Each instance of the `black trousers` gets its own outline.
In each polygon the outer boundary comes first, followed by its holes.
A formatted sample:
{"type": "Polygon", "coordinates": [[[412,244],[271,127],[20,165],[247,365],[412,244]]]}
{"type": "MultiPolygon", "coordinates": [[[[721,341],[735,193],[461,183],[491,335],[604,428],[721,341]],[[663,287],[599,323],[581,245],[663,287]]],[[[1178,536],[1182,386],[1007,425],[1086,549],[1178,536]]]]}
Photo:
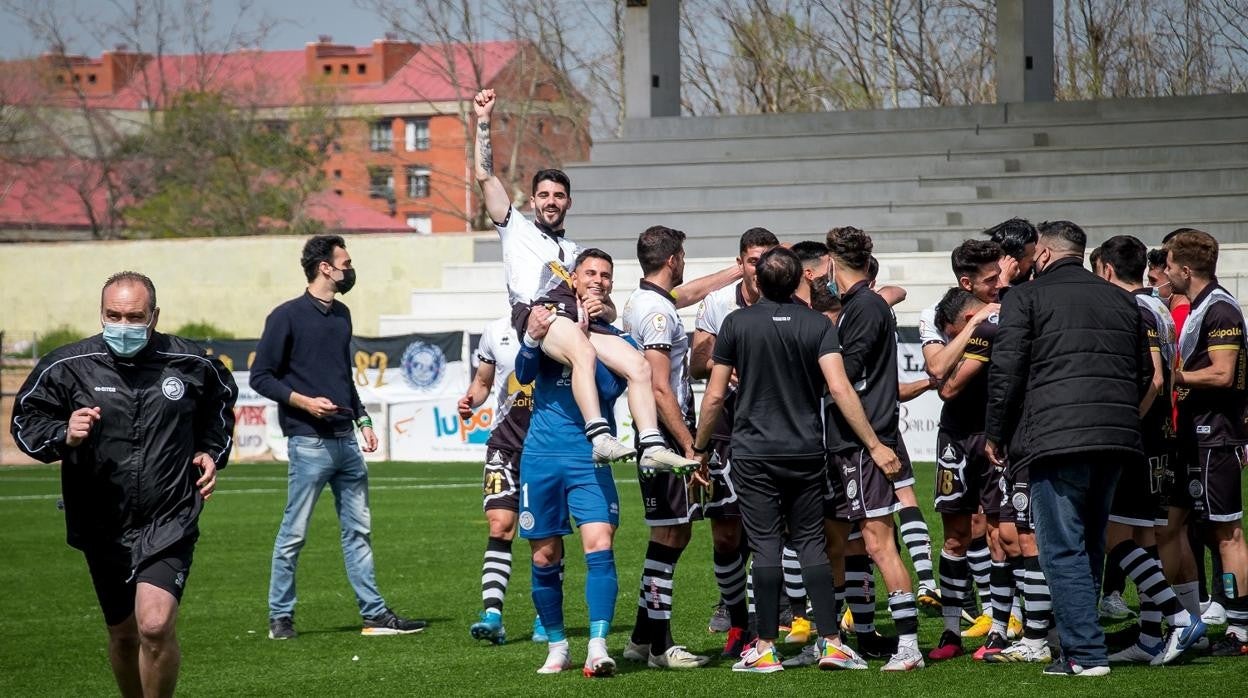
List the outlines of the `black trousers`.
{"type": "Polygon", "coordinates": [[[826,550],[823,516],[823,501],[826,484],[824,456],[814,458],[765,460],[738,457],[734,459],[731,479],[736,490],[744,528],[751,552],[759,635],[763,640],[775,640],[778,635],[780,597],[783,589],[782,552],[787,530],[790,546],[798,553],[804,583],[814,608],[816,625],[828,636],[838,627],[834,585],[826,550]]]}

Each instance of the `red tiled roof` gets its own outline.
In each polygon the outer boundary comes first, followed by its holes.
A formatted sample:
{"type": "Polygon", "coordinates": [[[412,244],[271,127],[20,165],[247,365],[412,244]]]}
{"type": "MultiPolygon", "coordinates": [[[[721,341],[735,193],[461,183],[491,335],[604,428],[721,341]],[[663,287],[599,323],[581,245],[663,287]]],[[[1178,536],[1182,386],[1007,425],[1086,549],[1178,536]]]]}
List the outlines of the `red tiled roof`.
{"type": "Polygon", "coordinates": [[[323,190],[310,196],[305,205],[308,216],[322,222],[331,230],[338,230],[354,232],[413,232],[410,227],[390,216],[361,204],[323,190]]]}

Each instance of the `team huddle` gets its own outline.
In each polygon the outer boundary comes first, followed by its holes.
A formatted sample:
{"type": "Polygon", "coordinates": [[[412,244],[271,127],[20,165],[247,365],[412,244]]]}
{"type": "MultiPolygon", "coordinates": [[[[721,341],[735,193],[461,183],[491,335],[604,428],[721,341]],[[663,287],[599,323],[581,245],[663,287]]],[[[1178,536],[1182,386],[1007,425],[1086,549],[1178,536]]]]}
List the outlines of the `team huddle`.
{"type": "Polygon", "coordinates": [[[475,172],[500,235],[512,314],[489,325],[480,342],[478,374],[459,408],[465,419],[494,389],[502,417],[487,447],[484,506],[491,526],[482,572],[483,610],[471,636],[501,644],[506,638],[502,614],[516,531],[532,548],[533,640],[549,643],[540,673],[557,673],[572,666],[563,613],[563,537],[579,526],[586,560],[590,639],[583,668],[585,676],[611,676],[617,667],[606,646],[618,585],[612,546],[621,504],[607,463],[636,459],[648,538],[635,623],[622,657],[654,668],[693,669],[708,663],[671,637],[674,571],[697,519],[710,519],[719,602],[709,628],[727,634],[723,654],[737,671],[766,673],[810,664],[826,669],[867,669],[866,659],[884,659],[884,672],[923,668],[917,630],[920,605],[940,612],[946,629],[925,660],[942,662],[963,654],[966,639],[982,638],[975,661],[1044,663],[1048,674],[1103,676],[1110,662],[1169,663],[1191,648],[1208,647],[1190,530],[1209,543],[1219,567],[1228,631],[1209,648],[1215,656],[1248,655],[1248,555],[1242,538],[1240,475],[1248,433],[1244,322],[1237,301],[1216,282],[1217,242],[1200,230],[1178,229],[1152,254],[1133,236],[1114,236],[1092,253],[1092,274],[1082,267],[1087,236],[1076,225],[1011,219],[956,247],[951,258],[956,285],[921,315],[920,334],[928,379],[900,382],[894,305],[905,298],[904,288],[877,286],[871,236],[853,227],[834,228],[824,240],[783,245],[763,227],[742,234],[735,266],[686,282],[683,232],[655,225],[638,236],[637,255],[643,278],[619,314],[611,302],[614,262],[603,250],[579,248],[563,235],[572,184],[558,169],[533,176],[533,222],[520,216],[494,173],[489,131],[495,93],[478,93],[475,172]],[[1106,657],[1103,631],[1055,605],[1046,576],[1046,548],[1083,547],[1086,594],[1098,597],[1102,575],[1133,580],[1141,600],[1138,626],[1109,639],[1116,651],[1106,657]],[[931,390],[942,398],[934,505],[946,533],[936,566],[899,425],[899,405],[931,390]],[[1104,454],[1119,464],[1101,469],[1109,524],[1067,531],[1041,494],[1051,487],[1045,459],[1070,454],[1104,454]],[[1088,420],[1086,402],[1067,405],[1062,382],[1087,380],[1083,374],[1064,376],[1060,365],[1027,366],[1032,344],[1064,342],[1094,371],[1103,369],[1107,408],[1088,420]],[[1082,303],[1097,303],[1104,318],[1074,312],[1056,327],[1040,305],[1045,288],[1073,278],[1082,303]],[[881,635],[874,627],[876,569],[883,580],[896,637],[881,635]],[[627,390],[637,449],[617,438],[613,402],[627,390]],[[1031,424],[1071,436],[1039,446],[1031,424]],[[708,379],[699,415],[695,415],[691,379],[708,379]],[[699,303],[691,339],[677,311],[699,303]],[[784,660],[776,649],[782,633],[803,650],[784,660]],[[1170,311],[1187,299],[1192,311],[1178,328],[1170,311]],[[1167,281],[1144,286],[1145,270],[1167,281]]]}

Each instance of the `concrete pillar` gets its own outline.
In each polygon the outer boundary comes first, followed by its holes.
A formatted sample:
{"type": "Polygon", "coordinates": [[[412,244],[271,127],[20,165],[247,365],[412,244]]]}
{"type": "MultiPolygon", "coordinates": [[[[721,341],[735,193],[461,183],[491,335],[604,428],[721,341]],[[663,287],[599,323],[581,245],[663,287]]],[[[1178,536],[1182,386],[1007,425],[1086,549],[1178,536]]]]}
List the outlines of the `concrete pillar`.
{"type": "Polygon", "coordinates": [[[645,118],[680,115],[680,0],[624,0],[626,4],[624,23],[624,60],[626,117],[631,118],[645,118]]]}
{"type": "Polygon", "coordinates": [[[1054,46],[1054,12],[1052,0],[996,0],[997,16],[997,50],[995,70],[997,103],[1013,102],[1053,101],[1054,46]]]}

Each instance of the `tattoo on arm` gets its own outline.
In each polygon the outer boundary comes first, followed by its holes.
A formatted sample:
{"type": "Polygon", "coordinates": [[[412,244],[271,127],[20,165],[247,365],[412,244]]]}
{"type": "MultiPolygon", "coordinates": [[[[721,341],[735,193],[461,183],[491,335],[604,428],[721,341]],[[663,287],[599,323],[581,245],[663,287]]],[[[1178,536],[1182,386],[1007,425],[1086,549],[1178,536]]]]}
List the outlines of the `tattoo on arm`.
{"type": "Polygon", "coordinates": [[[481,171],[488,177],[494,175],[494,169],[492,153],[492,145],[490,135],[490,123],[482,121],[478,123],[478,157],[481,171]]]}

